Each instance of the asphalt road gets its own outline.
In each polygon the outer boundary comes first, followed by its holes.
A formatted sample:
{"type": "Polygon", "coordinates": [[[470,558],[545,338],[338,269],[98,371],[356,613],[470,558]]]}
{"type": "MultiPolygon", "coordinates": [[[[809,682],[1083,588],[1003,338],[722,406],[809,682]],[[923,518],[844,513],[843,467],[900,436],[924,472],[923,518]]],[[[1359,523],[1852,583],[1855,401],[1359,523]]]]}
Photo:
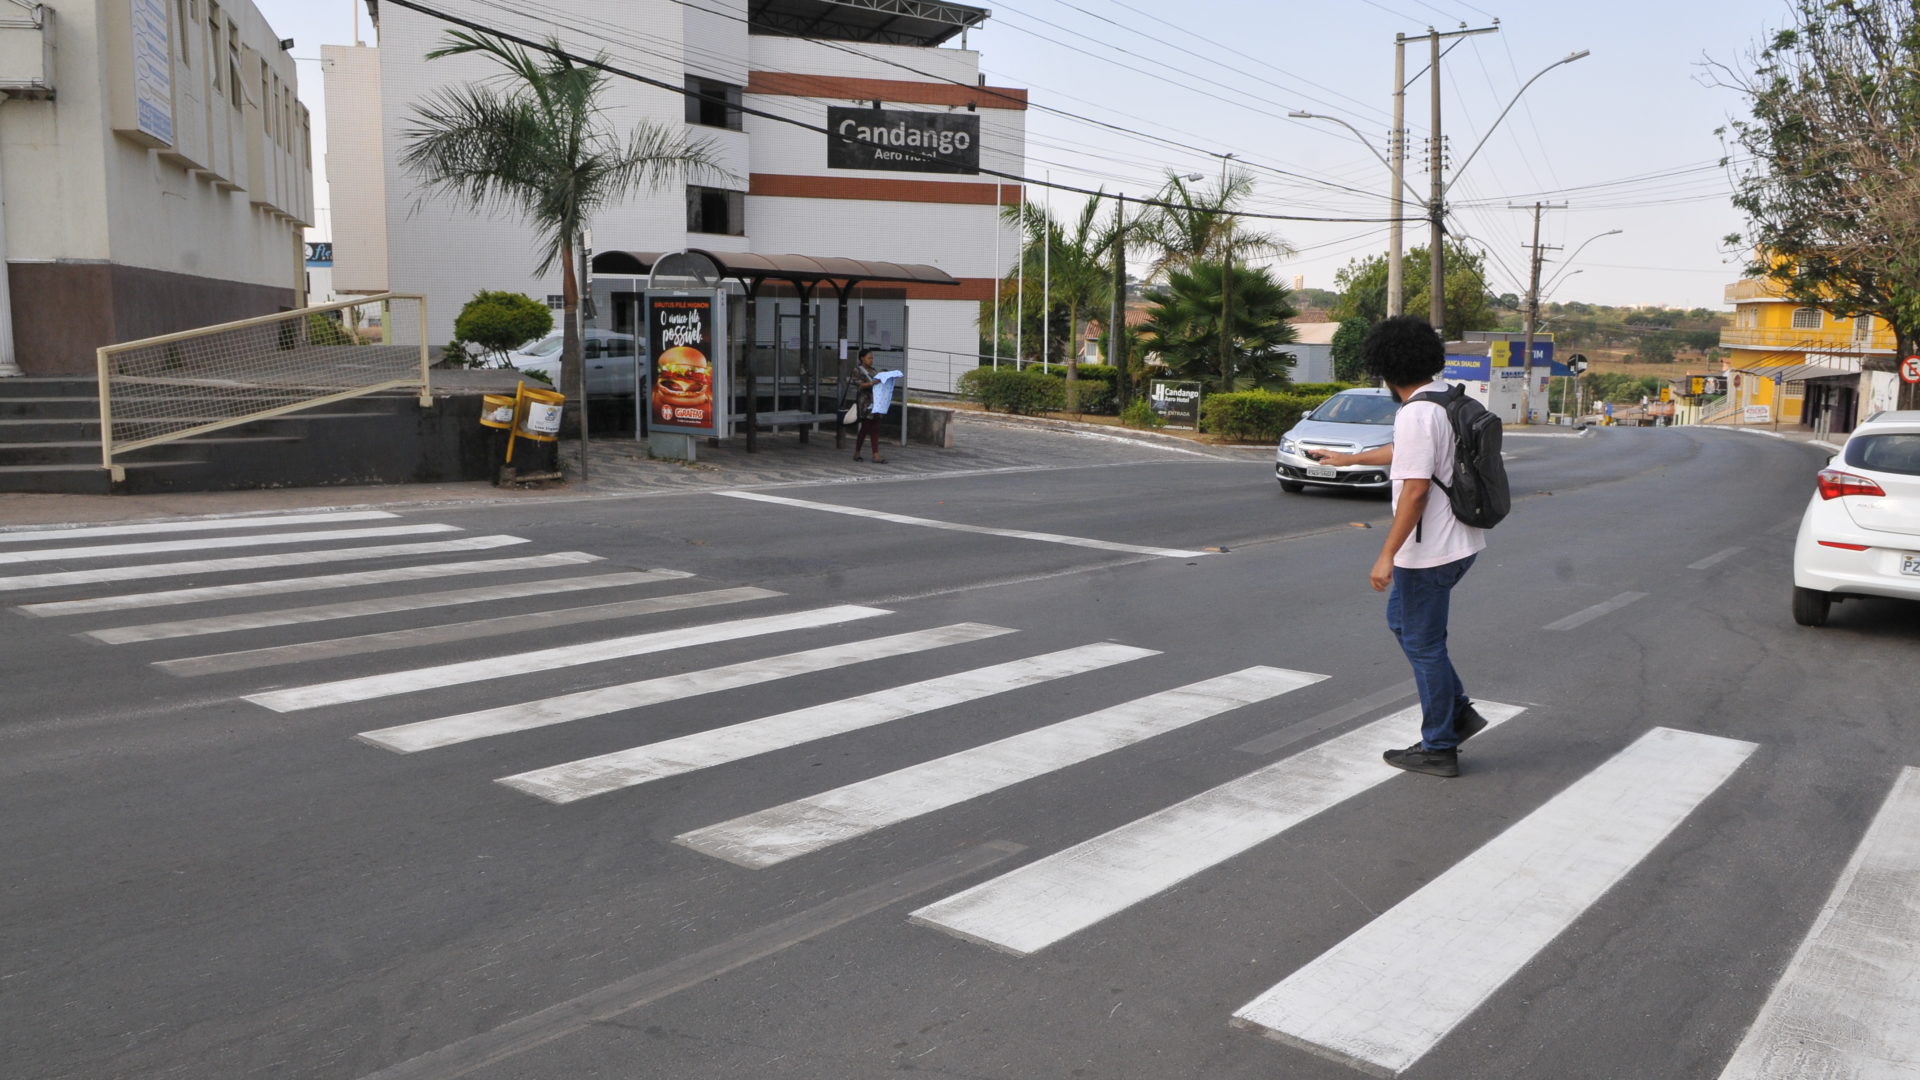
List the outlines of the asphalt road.
{"type": "MultiPolygon", "coordinates": [[[[1384,500],[1337,493],[1282,494],[1265,458],[1132,449],[1056,467],[466,508],[278,524],[242,518],[174,532],[0,534],[0,622],[10,643],[0,735],[0,1053],[7,1078],[862,1078],[905,1072],[954,1077],[1335,1078],[1403,1071],[1407,1077],[1764,1078],[1809,1043],[1844,1057],[1859,1040],[1846,987],[1920,972],[1912,899],[1920,853],[1884,839],[1920,762],[1913,730],[1920,605],[1849,601],[1818,631],[1788,618],[1791,538],[1820,458],[1803,446],[1706,430],[1614,430],[1509,439],[1517,508],[1455,595],[1452,651],[1472,695],[1511,708],[1465,752],[1457,781],[1396,773],[1377,754],[1417,739],[1408,674],[1365,579],[1387,520],[1384,500]],[[1780,985],[1823,1016],[1787,1056],[1761,1063],[1780,985]],[[1821,925],[1837,959],[1811,975],[1789,963],[1821,925]],[[351,558],[347,548],[474,544],[351,558]],[[505,559],[520,569],[439,566],[505,559]]],[[[1893,1070],[1920,1060],[1912,1012],[1871,1032],[1893,1070]]]]}

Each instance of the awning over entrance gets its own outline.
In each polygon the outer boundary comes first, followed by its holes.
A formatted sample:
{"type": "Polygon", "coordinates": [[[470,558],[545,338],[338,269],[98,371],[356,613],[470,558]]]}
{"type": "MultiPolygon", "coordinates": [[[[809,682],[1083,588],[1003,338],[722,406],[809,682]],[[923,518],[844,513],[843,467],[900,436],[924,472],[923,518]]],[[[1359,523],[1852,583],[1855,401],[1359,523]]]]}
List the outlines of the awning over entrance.
{"type": "Polygon", "coordinates": [[[1734,369],[1743,372],[1772,380],[1778,384],[1801,383],[1817,378],[1858,375],[1859,371],[1818,364],[1802,364],[1734,369]]]}
{"type": "MultiPolygon", "coordinates": [[[[688,253],[701,255],[711,261],[723,276],[747,281],[757,279],[784,280],[798,285],[837,282],[850,285],[856,282],[897,282],[957,286],[961,283],[940,268],[928,265],[791,254],[772,255],[687,249],[688,253]]],[[[653,252],[607,251],[595,255],[591,263],[594,273],[640,275],[649,274],[657,262],[669,253],[653,252]]]]}
{"type": "Polygon", "coordinates": [[[938,0],[749,0],[749,33],[757,34],[933,47],[986,20],[990,13],[986,9],[938,0]]]}

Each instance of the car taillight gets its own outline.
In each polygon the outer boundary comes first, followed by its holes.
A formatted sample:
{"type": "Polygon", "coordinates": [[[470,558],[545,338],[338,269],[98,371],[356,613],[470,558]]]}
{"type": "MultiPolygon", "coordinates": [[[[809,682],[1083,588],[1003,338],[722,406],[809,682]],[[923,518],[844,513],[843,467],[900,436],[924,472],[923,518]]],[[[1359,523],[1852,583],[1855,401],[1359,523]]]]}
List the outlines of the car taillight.
{"type": "Polygon", "coordinates": [[[1885,496],[1884,490],[1872,479],[1836,469],[1823,469],[1817,475],[1818,493],[1824,501],[1849,496],[1885,496]]]}

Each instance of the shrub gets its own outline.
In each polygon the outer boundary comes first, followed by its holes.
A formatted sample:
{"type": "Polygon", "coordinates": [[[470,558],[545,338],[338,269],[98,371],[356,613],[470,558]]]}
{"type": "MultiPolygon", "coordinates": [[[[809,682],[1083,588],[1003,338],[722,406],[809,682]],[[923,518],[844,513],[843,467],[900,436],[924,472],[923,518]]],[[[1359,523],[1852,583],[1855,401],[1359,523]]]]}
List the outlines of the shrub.
{"type": "Polygon", "coordinates": [[[1355,384],[1344,382],[1333,382],[1329,383],[1306,383],[1294,384],[1286,392],[1301,396],[1311,396],[1323,399],[1343,390],[1354,388],[1355,384]]]}
{"type": "Polygon", "coordinates": [[[477,347],[484,355],[505,366],[506,354],[551,332],[554,324],[552,311],[544,304],[520,293],[481,290],[463,307],[454,324],[455,341],[477,347]]]}
{"type": "Polygon", "coordinates": [[[307,340],[308,344],[318,346],[338,346],[355,344],[341,325],[337,313],[312,313],[306,317],[307,340]]]}
{"type": "Polygon", "coordinates": [[[1064,382],[1061,378],[1038,371],[1018,371],[1007,369],[976,368],[963,374],[959,380],[961,396],[979,403],[988,410],[1028,415],[1061,409],[1064,404],[1064,382]]]}
{"type": "Polygon", "coordinates": [[[1275,441],[1323,398],[1258,390],[1208,395],[1202,400],[1201,429],[1228,441],[1275,441]]]}
{"type": "Polygon", "coordinates": [[[1155,411],[1146,399],[1135,399],[1120,414],[1120,421],[1124,426],[1149,429],[1163,427],[1167,421],[1155,411]]]}
{"type": "MultiPolygon", "coordinates": [[[[1117,397],[1115,389],[1118,372],[1113,366],[1095,364],[1081,364],[1077,369],[1078,382],[1079,412],[1102,415],[1115,415],[1117,407],[1117,397]]],[[[1064,402],[1064,375],[1061,375],[1062,391],[1064,402]]]]}

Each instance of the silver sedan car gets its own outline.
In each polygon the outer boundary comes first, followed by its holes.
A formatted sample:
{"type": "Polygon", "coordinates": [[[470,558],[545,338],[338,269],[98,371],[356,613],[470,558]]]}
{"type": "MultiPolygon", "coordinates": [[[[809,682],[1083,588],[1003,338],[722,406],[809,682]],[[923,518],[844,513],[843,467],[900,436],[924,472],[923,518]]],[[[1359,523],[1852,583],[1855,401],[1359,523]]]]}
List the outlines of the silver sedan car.
{"type": "Polygon", "coordinates": [[[1277,449],[1275,475],[1283,490],[1292,493],[1302,492],[1308,485],[1384,492],[1390,485],[1387,468],[1376,465],[1325,466],[1307,455],[1307,450],[1329,450],[1344,453],[1357,453],[1392,442],[1392,426],[1400,403],[1385,388],[1358,388],[1338,392],[1300,420],[1298,424],[1281,438],[1277,449]]]}

